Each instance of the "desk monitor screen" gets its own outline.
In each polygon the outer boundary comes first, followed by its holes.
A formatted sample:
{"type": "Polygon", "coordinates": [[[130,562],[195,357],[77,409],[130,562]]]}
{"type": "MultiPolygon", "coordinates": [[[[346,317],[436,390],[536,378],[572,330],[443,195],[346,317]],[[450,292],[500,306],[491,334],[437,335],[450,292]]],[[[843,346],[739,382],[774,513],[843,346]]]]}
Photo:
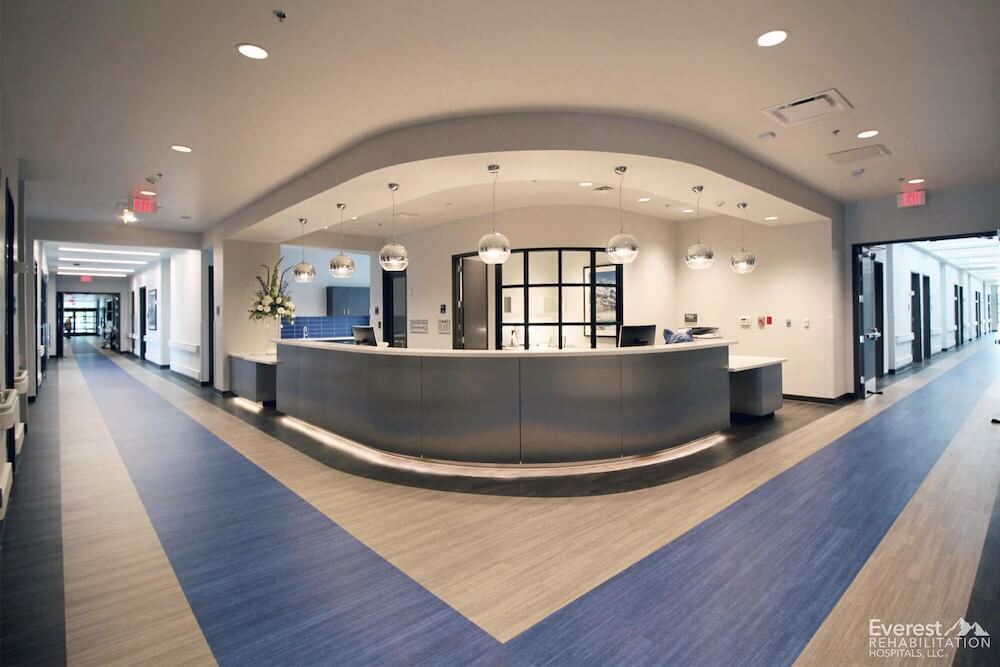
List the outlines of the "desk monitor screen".
{"type": "Polygon", "coordinates": [[[656,325],[642,325],[636,326],[632,326],[622,326],[620,332],[619,343],[619,347],[650,346],[654,344],[656,325]]]}
{"type": "Polygon", "coordinates": [[[373,326],[360,326],[354,325],[352,329],[355,345],[377,346],[377,343],[373,326]]]}

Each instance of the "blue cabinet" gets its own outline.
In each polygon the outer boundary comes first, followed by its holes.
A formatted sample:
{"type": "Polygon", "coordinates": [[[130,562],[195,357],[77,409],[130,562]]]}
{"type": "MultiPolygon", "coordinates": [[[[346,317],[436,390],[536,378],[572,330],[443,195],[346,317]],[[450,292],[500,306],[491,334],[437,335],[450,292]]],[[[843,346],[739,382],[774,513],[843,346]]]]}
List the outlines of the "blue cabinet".
{"type": "Polygon", "coordinates": [[[368,316],[370,308],[370,288],[364,287],[355,287],[327,286],[327,316],[368,316]]]}

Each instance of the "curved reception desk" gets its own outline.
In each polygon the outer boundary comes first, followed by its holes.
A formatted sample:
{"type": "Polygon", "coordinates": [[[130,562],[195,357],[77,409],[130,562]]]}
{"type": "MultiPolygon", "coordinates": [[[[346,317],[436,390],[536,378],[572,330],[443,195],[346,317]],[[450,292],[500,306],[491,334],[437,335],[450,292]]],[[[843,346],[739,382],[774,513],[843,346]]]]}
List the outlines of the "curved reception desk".
{"type": "Polygon", "coordinates": [[[364,347],[314,341],[292,340],[278,342],[277,410],[366,446],[402,455],[446,461],[503,464],[551,464],[612,459],[662,451],[723,430],[730,425],[728,341],[717,340],[661,346],[588,350],[470,351],[364,347]]]}

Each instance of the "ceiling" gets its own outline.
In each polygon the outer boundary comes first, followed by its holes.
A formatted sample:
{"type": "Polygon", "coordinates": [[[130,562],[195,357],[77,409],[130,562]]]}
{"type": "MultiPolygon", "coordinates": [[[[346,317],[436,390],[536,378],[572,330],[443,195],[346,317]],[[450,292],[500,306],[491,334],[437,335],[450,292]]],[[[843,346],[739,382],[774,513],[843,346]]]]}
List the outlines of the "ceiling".
{"type": "Polygon", "coordinates": [[[1000,282],[1000,240],[994,235],[989,237],[967,238],[919,242],[917,245],[958,267],[969,272],[982,279],[992,282],[1000,282]]]}
{"type": "Polygon", "coordinates": [[[175,251],[167,249],[155,247],[121,246],[44,241],[43,250],[50,273],[59,273],[61,268],[65,271],[64,275],[81,273],[97,277],[126,277],[140,272],[159,259],[168,257],[175,251]]]}
{"type": "MultiPolygon", "coordinates": [[[[568,205],[609,207],[609,222],[617,219],[620,193],[625,211],[668,220],[696,219],[698,211],[693,185],[702,185],[701,214],[743,217],[735,205],[739,202],[748,202],[747,216],[752,221],[769,226],[826,220],[823,216],[703,168],[669,159],[586,151],[519,151],[474,155],[451,156],[408,163],[369,172],[283,210],[234,235],[238,239],[260,241],[284,241],[303,233],[298,219],[307,218],[306,233],[327,228],[356,236],[386,237],[390,235],[392,216],[389,182],[398,182],[395,232],[402,234],[437,225],[487,214],[491,211],[493,178],[486,166],[498,163],[496,202],[498,212],[531,206],[568,205]],[[616,165],[627,166],[623,188],[619,192],[619,176],[613,172],[616,165]],[[336,204],[347,203],[342,227],[336,204]]],[[[503,213],[497,220],[502,225],[503,213]]]]}
{"type": "Polygon", "coordinates": [[[892,195],[903,177],[925,177],[928,190],[1000,179],[1000,4],[994,0],[906,0],[815,2],[796,0],[700,0],[633,0],[618,5],[596,0],[513,0],[501,4],[443,0],[336,3],[323,0],[281,1],[289,19],[281,24],[272,16],[275,0],[173,0],[169,2],[9,0],[2,3],[4,82],[20,144],[29,218],[118,223],[116,203],[148,185],[144,178],[158,174],[158,213],[140,217],[140,225],[201,231],[360,140],[391,128],[438,118],[510,110],[582,110],[646,116],[692,127],[842,201],[892,195]],[[836,87],[854,108],[845,113],[788,127],[779,126],[761,109],[836,87]],[[893,154],[855,165],[832,163],[827,153],[883,142],[893,154]],[[786,43],[767,49],[756,46],[756,36],[775,27],[790,31],[786,43]],[[256,62],[236,54],[239,42],[254,42],[270,50],[270,58],[256,62]],[[855,134],[871,127],[882,131],[875,139],[859,140],[855,134]],[[192,146],[190,155],[169,150],[175,142],[192,146]],[[859,179],[850,174],[856,165],[867,169],[859,179]]]}

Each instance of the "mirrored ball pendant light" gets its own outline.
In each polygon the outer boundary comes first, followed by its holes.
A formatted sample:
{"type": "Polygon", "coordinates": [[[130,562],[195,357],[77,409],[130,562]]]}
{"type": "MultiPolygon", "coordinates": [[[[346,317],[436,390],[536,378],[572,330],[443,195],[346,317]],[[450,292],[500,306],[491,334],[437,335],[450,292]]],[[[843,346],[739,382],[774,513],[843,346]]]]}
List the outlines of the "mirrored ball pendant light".
{"type": "Polygon", "coordinates": [[[617,166],[614,170],[619,177],[619,233],[611,238],[608,242],[606,249],[607,254],[612,263],[619,264],[631,264],[636,258],[639,250],[637,241],[634,236],[624,233],[623,226],[623,197],[622,186],[627,166],[617,166]]]}
{"type": "Polygon", "coordinates": [[[690,246],[687,250],[685,257],[685,261],[688,267],[694,270],[701,270],[710,268],[714,262],[714,251],[707,245],[701,243],[700,230],[701,232],[700,209],[700,201],[704,186],[698,185],[691,189],[697,194],[696,208],[698,239],[696,244],[690,246]]]}
{"type": "MultiPolygon", "coordinates": [[[[315,267],[310,263],[305,260],[304,243],[302,246],[302,258],[300,262],[294,265],[292,269],[294,281],[298,283],[311,283],[315,278],[316,274],[315,267]]],[[[299,222],[302,227],[302,235],[305,236],[305,226],[308,221],[306,218],[299,218],[299,222]]]]}
{"type": "Polygon", "coordinates": [[[754,254],[745,251],[744,242],[744,235],[745,227],[747,220],[747,202],[741,202],[736,205],[743,213],[744,219],[741,224],[740,241],[740,251],[733,254],[730,261],[732,270],[738,274],[747,274],[753,272],[756,267],[756,258],[754,254]]]}
{"type": "Polygon", "coordinates": [[[496,231],[496,188],[499,169],[499,164],[490,164],[487,171],[493,175],[492,198],[492,232],[485,235],[480,239],[478,251],[479,256],[485,264],[502,264],[509,258],[511,251],[510,243],[506,236],[496,231]]]}
{"type": "Polygon", "coordinates": [[[408,254],[404,246],[396,241],[395,236],[395,220],[396,216],[395,207],[395,193],[398,189],[399,185],[395,183],[389,183],[388,187],[391,193],[392,201],[392,208],[391,237],[393,240],[382,248],[379,255],[379,263],[385,271],[396,272],[405,270],[408,265],[408,254]]]}
{"type": "MultiPolygon", "coordinates": [[[[338,255],[334,256],[329,262],[329,272],[335,278],[349,278],[355,273],[355,263],[352,257],[344,253],[342,248],[338,255]]],[[[340,232],[343,233],[344,215],[346,204],[342,203],[335,204],[340,211],[340,232]]]]}

